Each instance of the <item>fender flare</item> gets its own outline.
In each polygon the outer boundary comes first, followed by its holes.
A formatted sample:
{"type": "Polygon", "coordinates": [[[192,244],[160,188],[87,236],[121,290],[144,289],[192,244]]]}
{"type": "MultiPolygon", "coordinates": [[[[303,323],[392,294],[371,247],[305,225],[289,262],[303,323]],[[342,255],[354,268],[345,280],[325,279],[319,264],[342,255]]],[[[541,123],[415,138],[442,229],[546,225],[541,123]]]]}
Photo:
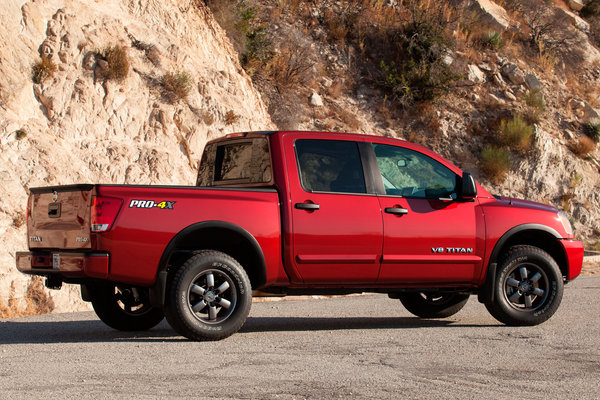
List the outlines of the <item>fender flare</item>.
{"type": "Polygon", "coordinates": [[[503,234],[494,246],[488,263],[485,282],[480,288],[478,292],[478,301],[482,303],[488,303],[493,301],[494,299],[493,289],[495,285],[497,264],[500,253],[507,241],[517,234],[524,231],[531,230],[543,231],[550,234],[557,239],[561,238],[560,234],[555,230],[545,225],[533,223],[528,223],[515,226],[503,234]]]}
{"type": "Polygon", "coordinates": [[[179,231],[169,242],[165,248],[160,259],[158,267],[154,286],[150,290],[150,301],[153,306],[158,307],[162,307],[165,303],[165,299],[168,273],[167,269],[170,260],[178,244],[183,238],[195,233],[214,228],[228,230],[240,235],[248,242],[258,257],[259,261],[258,267],[263,271],[266,271],[266,263],[263,251],[258,242],[248,231],[237,225],[227,222],[215,220],[213,221],[206,221],[195,223],[179,231]]]}

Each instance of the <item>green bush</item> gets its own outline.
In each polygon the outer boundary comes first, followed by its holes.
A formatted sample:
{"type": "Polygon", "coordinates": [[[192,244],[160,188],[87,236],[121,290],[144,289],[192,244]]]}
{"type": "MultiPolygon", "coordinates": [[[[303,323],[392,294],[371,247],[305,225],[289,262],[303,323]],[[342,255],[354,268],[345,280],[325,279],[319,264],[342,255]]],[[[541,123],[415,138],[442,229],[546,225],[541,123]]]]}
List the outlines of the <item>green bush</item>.
{"type": "Polygon", "coordinates": [[[57,69],[56,65],[49,57],[42,56],[40,60],[33,65],[32,70],[32,79],[34,83],[39,84],[46,80],[48,78],[53,76],[57,69]]]}
{"type": "Polygon", "coordinates": [[[484,44],[492,48],[498,50],[505,46],[503,45],[505,44],[501,33],[496,31],[490,31],[485,34],[485,35],[483,39],[484,44]]]}
{"type": "Polygon", "coordinates": [[[495,146],[485,146],[482,152],[482,170],[492,182],[497,183],[503,182],[510,167],[510,154],[507,148],[495,146]]]}
{"type": "Polygon", "coordinates": [[[373,59],[377,64],[381,86],[393,100],[397,100],[404,104],[409,104],[415,101],[424,101],[434,99],[454,81],[460,77],[442,62],[445,56],[455,46],[452,37],[445,31],[449,23],[443,6],[437,3],[429,8],[420,8],[416,4],[408,8],[408,19],[399,25],[389,29],[375,30],[374,34],[365,38],[366,47],[376,54],[373,59]]]}
{"type": "Polygon", "coordinates": [[[125,48],[117,45],[115,46],[106,48],[99,54],[99,58],[107,62],[107,68],[101,73],[105,79],[120,81],[127,77],[129,70],[129,60],[125,48]]]}
{"type": "Polygon", "coordinates": [[[190,75],[186,72],[178,71],[174,73],[167,73],[162,77],[161,82],[163,89],[163,94],[172,104],[182,99],[186,98],[190,91],[191,87],[191,79],[190,75]]]}
{"type": "Polygon", "coordinates": [[[27,136],[27,132],[23,129],[18,129],[15,133],[16,139],[19,140],[20,140],[26,137],[27,136]]]}
{"type": "Polygon", "coordinates": [[[546,105],[544,97],[543,91],[539,89],[531,89],[523,96],[527,105],[536,109],[542,112],[545,110],[546,105]]]}
{"type": "Polygon", "coordinates": [[[500,136],[501,142],[517,152],[524,155],[530,148],[534,135],[534,128],[526,122],[521,115],[517,114],[510,120],[502,120],[500,123],[500,136]]]}

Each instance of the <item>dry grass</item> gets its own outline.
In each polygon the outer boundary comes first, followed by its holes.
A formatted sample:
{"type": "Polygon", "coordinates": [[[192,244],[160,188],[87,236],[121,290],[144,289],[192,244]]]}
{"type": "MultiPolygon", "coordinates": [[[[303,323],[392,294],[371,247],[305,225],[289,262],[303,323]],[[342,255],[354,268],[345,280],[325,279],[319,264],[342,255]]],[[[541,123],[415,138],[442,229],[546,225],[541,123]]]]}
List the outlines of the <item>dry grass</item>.
{"type": "Polygon", "coordinates": [[[507,148],[495,146],[485,146],[482,152],[482,169],[491,181],[497,184],[502,183],[505,179],[510,167],[510,154],[507,148]]]}
{"type": "Polygon", "coordinates": [[[591,153],[595,150],[595,142],[591,139],[587,137],[583,136],[579,138],[579,140],[571,145],[571,149],[575,154],[581,158],[585,158],[591,153]]]}
{"type": "Polygon", "coordinates": [[[44,288],[43,282],[43,278],[36,276],[31,278],[26,290],[24,298],[26,307],[24,309],[20,308],[17,300],[15,297],[15,291],[14,280],[11,285],[11,289],[9,295],[7,304],[0,302],[0,318],[13,318],[22,316],[26,316],[44,314],[52,312],[55,307],[52,297],[47,294],[44,288]]]}
{"type": "Polygon", "coordinates": [[[42,56],[40,60],[33,65],[32,70],[32,79],[34,83],[39,84],[43,82],[47,79],[53,76],[57,69],[56,65],[49,57],[42,56]]]}
{"type": "Polygon", "coordinates": [[[500,138],[501,142],[520,154],[525,154],[531,147],[534,135],[534,128],[530,125],[527,122],[521,115],[517,114],[510,120],[504,119],[500,121],[500,138]]]}

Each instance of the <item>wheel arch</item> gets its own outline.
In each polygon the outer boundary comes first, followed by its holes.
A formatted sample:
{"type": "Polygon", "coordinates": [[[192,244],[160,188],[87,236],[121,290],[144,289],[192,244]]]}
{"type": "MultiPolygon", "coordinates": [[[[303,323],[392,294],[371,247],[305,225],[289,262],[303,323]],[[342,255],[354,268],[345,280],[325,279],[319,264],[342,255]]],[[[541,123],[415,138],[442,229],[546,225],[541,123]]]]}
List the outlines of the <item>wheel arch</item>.
{"type": "Polygon", "coordinates": [[[478,300],[483,303],[489,302],[493,300],[493,289],[496,277],[496,272],[497,264],[504,251],[513,246],[518,245],[529,245],[537,247],[545,251],[555,260],[559,267],[563,276],[568,276],[568,261],[564,249],[558,241],[561,237],[557,231],[545,225],[531,223],[516,226],[507,231],[496,243],[491,253],[487,269],[485,282],[478,292],[478,300]]]}
{"type": "Polygon", "coordinates": [[[201,250],[211,250],[220,251],[234,258],[240,263],[247,273],[251,283],[252,289],[260,288],[266,281],[266,263],[263,252],[256,238],[243,228],[232,223],[221,221],[203,221],[186,227],[174,236],[166,247],[159,262],[155,285],[151,289],[151,303],[156,306],[164,306],[166,289],[170,269],[182,264],[193,252],[201,250]]]}

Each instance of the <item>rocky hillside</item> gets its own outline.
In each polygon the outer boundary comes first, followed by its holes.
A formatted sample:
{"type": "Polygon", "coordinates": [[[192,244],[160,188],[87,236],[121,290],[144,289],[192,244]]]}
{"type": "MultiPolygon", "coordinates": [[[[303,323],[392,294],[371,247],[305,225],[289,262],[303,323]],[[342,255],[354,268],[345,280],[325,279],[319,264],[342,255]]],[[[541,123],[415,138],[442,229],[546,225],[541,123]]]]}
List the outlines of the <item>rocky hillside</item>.
{"type": "MultiPolygon", "coordinates": [[[[120,1],[40,0],[34,1],[6,0],[0,18],[0,177],[2,191],[0,209],[0,237],[3,243],[0,253],[0,315],[22,311],[35,312],[36,304],[30,304],[22,298],[28,290],[44,298],[39,284],[30,285],[29,278],[18,273],[14,266],[14,252],[26,248],[25,215],[28,188],[51,184],[66,184],[80,182],[162,184],[193,184],[199,157],[206,141],[232,131],[261,129],[274,127],[259,94],[238,62],[238,57],[222,30],[205,7],[188,1],[162,0],[120,1]],[[123,50],[128,67],[112,70],[110,54],[111,49],[123,50]]],[[[65,311],[81,306],[77,286],[53,292],[52,297],[56,310],[65,311]]],[[[43,301],[45,309],[52,308],[48,301],[43,301]]]]}
{"type": "Polygon", "coordinates": [[[569,215],[579,236],[591,247],[597,246],[600,229],[599,119],[600,97],[600,5],[598,1],[560,0],[453,0],[449,1],[317,0],[130,0],[5,0],[0,22],[0,172],[2,199],[0,206],[0,236],[5,244],[0,252],[0,316],[81,308],[77,286],[48,294],[39,283],[19,274],[14,267],[14,252],[26,248],[24,216],[28,187],[79,182],[173,184],[193,184],[199,156],[207,140],[234,131],[272,128],[351,131],[404,138],[428,146],[471,172],[492,192],[554,204],[569,215]]]}

